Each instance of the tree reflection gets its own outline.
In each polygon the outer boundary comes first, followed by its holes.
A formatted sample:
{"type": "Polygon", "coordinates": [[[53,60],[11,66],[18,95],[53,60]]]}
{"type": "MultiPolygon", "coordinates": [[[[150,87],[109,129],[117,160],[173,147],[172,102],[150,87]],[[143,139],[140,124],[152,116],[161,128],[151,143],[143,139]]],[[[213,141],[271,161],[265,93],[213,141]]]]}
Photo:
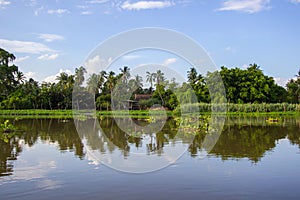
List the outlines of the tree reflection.
{"type": "Polygon", "coordinates": [[[47,119],[24,119],[20,120],[15,120],[14,124],[17,130],[23,130],[19,134],[13,135],[8,142],[0,140],[0,176],[3,176],[12,174],[13,170],[12,160],[16,160],[18,155],[22,152],[22,143],[31,147],[36,144],[39,139],[43,142],[57,143],[59,151],[74,151],[75,155],[81,159],[85,158],[84,157],[83,145],[74,125],[73,120],[47,119]]]}
{"type": "MultiPolygon", "coordinates": [[[[220,157],[224,160],[231,159],[247,158],[254,162],[258,162],[264,156],[266,152],[272,150],[276,145],[278,140],[285,138],[287,134],[292,144],[300,144],[300,140],[299,128],[295,124],[293,119],[284,119],[279,123],[270,124],[266,123],[265,117],[253,118],[244,118],[238,119],[234,116],[234,121],[232,118],[228,118],[218,141],[214,147],[209,154],[220,157]]],[[[197,134],[192,144],[190,145],[189,150],[191,156],[195,157],[201,149],[201,144],[204,140],[205,134],[197,134]]]]}
{"type": "Polygon", "coordinates": [[[11,161],[16,160],[18,155],[22,151],[21,146],[18,142],[18,137],[12,137],[8,142],[1,140],[0,141],[0,176],[4,176],[11,175],[13,171],[13,165],[11,161]]]}
{"type": "MultiPolygon", "coordinates": [[[[0,176],[5,176],[13,173],[13,163],[22,151],[22,144],[32,147],[39,141],[57,144],[58,151],[72,151],[79,159],[84,159],[85,155],[83,145],[82,138],[86,139],[86,144],[90,149],[99,151],[104,154],[108,153],[113,154],[117,150],[121,151],[125,159],[136,149],[143,151],[147,155],[155,154],[160,155],[164,155],[164,148],[168,145],[176,146],[177,142],[188,144],[187,132],[178,133],[179,127],[178,121],[169,118],[163,128],[157,133],[143,130],[143,125],[147,125],[147,120],[133,120],[142,127],[131,133],[126,133],[117,126],[115,119],[111,118],[103,118],[96,120],[89,120],[85,121],[83,129],[86,134],[84,136],[77,133],[73,120],[61,119],[29,119],[15,120],[14,124],[17,129],[23,131],[19,134],[13,135],[8,141],[0,140],[0,176]],[[94,138],[96,133],[99,138],[94,138]],[[99,121],[101,129],[97,125],[99,121]]],[[[295,118],[282,118],[279,123],[267,124],[264,117],[244,118],[238,118],[234,117],[227,119],[221,135],[218,141],[209,154],[219,157],[224,160],[246,158],[254,162],[259,162],[266,152],[275,148],[278,140],[288,137],[291,144],[300,146],[300,122],[295,118]]],[[[202,130],[196,134],[193,141],[188,150],[192,157],[197,156],[202,149],[202,143],[207,133],[202,130]]],[[[123,120],[124,124],[129,123],[125,117],[123,120]]]]}

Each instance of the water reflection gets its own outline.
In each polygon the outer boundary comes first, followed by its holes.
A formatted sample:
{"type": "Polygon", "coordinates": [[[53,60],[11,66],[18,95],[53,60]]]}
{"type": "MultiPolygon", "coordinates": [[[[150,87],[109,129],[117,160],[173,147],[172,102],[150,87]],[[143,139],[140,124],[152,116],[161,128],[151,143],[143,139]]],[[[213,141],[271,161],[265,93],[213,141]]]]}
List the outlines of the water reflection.
{"type": "Polygon", "coordinates": [[[77,133],[74,125],[73,120],[65,121],[67,120],[51,119],[24,119],[20,120],[12,120],[16,127],[20,132],[13,137],[7,142],[0,139],[0,176],[11,175],[13,171],[13,163],[12,161],[17,159],[17,156],[21,153],[23,148],[28,147],[32,147],[36,144],[39,139],[43,142],[48,143],[56,143],[60,151],[74,151],[74,153],[78,158],[83,159],[84,155],[83,145],[77,133]]]}
{"type": "Polygon", "coordinates": [[[22,150],[21,147],[18,142],[18,138],[14,137],[13,137],[7,142],[0,140],[0,176],[2,176],[11,175],[13,171],[13,166],[12,161],[17,159],[17,157],[21,151],[22,150]]]}
{"type": "MultiPolygon", "coordinates": [[[[116,156],[120,157],[120,151],[124,160],[129,158],[142,152],[149,156],[158,156],[162,157],[170,146],[184,147],[192,157],[197,157],[203,148],[201,145],[205,137],[206,132],[199,132],[195,137],[191,145],[189,141],[190,134],[176,134],[179,126],[175,119],[169,119],[161,131],[157,133],[144,133],[143,130],[136,130],[136,132],[129,135],[118,128],[114,119],[110,118],[99,119],[101,130],[93,120],[90,120],[90,126],[84,127],[86,133],[93,132],[99,134],[96,140],[93,134],[78,135],[73,120],[45,119],[26,119],[16,120],[13,122],[18,130],[22,130],[21,134],[17,134],[7,142],[0,139],[0,176],[5,176],[13,174],[13,162],[20,154],[23,148],[29,148],[35,145],[39,140],[45,143],[53,143],[57,145],[59,152],[69,151],[74,152],[77,158],[83,159],[88,156],[83,144],[87,144],[86,148],[96,152],[103,156],[116,156]],[[86,141],[81,141],[82,137],[86,141]]],[[[224,160],[246,158],[253,162],[259,162],[261,158],[265,155],[267,151],[271,151],[277,144],[280,139],[287,138],[291,144],[296,145],[300,148],[300,133],[299,135],[300,122],[299,118],[291,117],[283,118],[277,123],[268,123],[265,117],[228,117],[225,124],[223,131],[217,143],[211,151],[210,156],[220,157],[224,160]]],[[[143,120],[136,120],[136,122],[142,125],[148,123],[143,120]]],[[[127,119],[122,119],[125,123],[127,119]]]]}

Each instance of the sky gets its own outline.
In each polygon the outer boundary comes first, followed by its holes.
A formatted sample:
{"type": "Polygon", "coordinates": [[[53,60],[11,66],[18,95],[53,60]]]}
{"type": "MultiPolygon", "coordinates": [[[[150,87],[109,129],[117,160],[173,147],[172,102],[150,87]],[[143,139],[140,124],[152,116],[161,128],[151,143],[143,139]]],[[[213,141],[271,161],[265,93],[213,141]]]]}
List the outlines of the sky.
{"type": "MultiPolygon", "coordinates": [[[[73,73],[76,67],[83,65],[91,52],[101,43],[112,36],[133,29],[147,27],[158,27],[177,31],[191,38],[204,48],[218,68],[222,66],[246,68],[250,63],[257,63],[266,75],[273,76],[279,84],[284,85],[286,81],[294,77],[300,68],[300,0],[150,0],[62,0],[0,0],[0,18],[2,24],[0,30],[0,47],[14,54],[17,58],[14,62],[28,78],[33,78],[39,81],[53,81],[59,72],[73,73]]],[[[163,54],[145,62],[168,64],[175,68],[180,68],[183,62],[173,55],[163,54]]],[[[142,55],[128,55],[123,60],[133,60],[139,57],[141,63],[136,60],[133,64],[143,64],[142,55]]]]}

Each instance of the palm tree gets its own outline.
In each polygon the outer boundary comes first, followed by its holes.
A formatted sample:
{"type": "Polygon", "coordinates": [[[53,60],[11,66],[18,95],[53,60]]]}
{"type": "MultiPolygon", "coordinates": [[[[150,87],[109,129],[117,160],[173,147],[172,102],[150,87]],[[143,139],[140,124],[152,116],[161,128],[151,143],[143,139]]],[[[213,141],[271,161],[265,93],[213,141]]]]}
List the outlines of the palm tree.
{"type": "Polygon", "coordinates": [[[108,74],[104,71],[101,71],[98,76],[98,88],[101,89],[104,83],[106,78],[108,77],[106,75],[108,74]]]}
{"type": "Polygon", "coordinates": [[[23,83],[25,78],[24,74],[22,73],[24,72],[18,71],[16,73],[16,78],[18,83],[23,83]]]}
{"type": "Polygon", "coordinates": [[[156,86],[158,86],[165,81],[164,73],[160,70],[159,70],[155,73],[154,74],[154,78],[156,81],[156,86]]]}
{"type": "Polygon", "coordinates": [[[81,66],[80,68],[76,68],[75,71],[75,81],[78,86],[80,86],[84,81],[84,74],[88,72],[86,70],[85,68],[81,66]]]}
{"type": "Polygon", "coordinates": [[[121,70],[120,76],[121,80],[126,84],[127,84],[127,82],[130,77],[130,71],[129,73],[130,69],[128,66],[124,66],[123,68],[119,68],[120,72],[121,70]]]}
{"type": "Polygon", "coordinates": [[[108,77],[107,76],[107,80],[106,82],[110,92],[111,94],[113,90],[116,83],[116,79],[114,75],[116,74],[112,71],[110,71],[108,77]]]}
{"type": "Polygon", "coordinates": [[[164,101],[162,97],[162,95],[160,89],[162,89],[163,85],[161,88],[161,83],[163,83],[165,81],[164,74],[161,70],[158,70],[155,74],[154,72],[154,77],[156,81],[156,90],[158,93],[162,102],[162,105],[164,105],[164,101]]]}
{"type": "Polygon", "coordinates": [[[69,108],[71,104],[72,100],[72,92],[75,80],[74,81],[75,77],[74,75],[68,75],[67,73],[63,72],[58,76],[57,76],[56,80],[60,81],[57,84],[58,90],[60,91],[60,95],[62,95],[62,102],[59,103],[62,103],[65,107],[65,109],[69,108]]]}
{"type": "Polygon", "coordinates": [[[8,63],[11,62],[12,62],[16,59],[14,55],[8,52],[1,48],[0,49],[0,65],[3,65],[8,66],[8,63]]]}
{"type": "Polygon", "coordinates": [[[143,81],[141,76],[137,75],[133,78],[135,79],[131,79],[129,82],[129,87],[133,89],[134,87],[134,90],[135,88],[134,93],[136,93],[140,90],[141,90],[143,86],[142,81],[143,81]]]}
{"type": "Polygon", "coordinates": [[[59,76],[56,77],[56,80],[60,81],[57,83],[60,85],[66,85],[68,81],[68,74],[65,72],[61,72],[59,76]]]}
{"type": "Polygon", "coordinates": [[[94,73],[88,78],[87,83],[87,88],[88,92],[90,92],[92,94],[96,92],[97,92],[98,84],[98,80],[99,78],[97,74],[94,73]]]}
{"type": "Polygon", "coordinates": [[[143,80],[141,76],[137,75],[136,75],[134,79],[135,83],[135,87],[138,88],[142,88],[143,86],[142,81],[143,83],[143,80]]]}
{"type": "Polygon", "coordinates": [[[152,93],[153,87],[153,83],[155,80],[155,73],[150,73],[148,70],[146,73],[146,82],[149,82],[150,84],[150,88],[149,88],[151,95],[152,93]]]}

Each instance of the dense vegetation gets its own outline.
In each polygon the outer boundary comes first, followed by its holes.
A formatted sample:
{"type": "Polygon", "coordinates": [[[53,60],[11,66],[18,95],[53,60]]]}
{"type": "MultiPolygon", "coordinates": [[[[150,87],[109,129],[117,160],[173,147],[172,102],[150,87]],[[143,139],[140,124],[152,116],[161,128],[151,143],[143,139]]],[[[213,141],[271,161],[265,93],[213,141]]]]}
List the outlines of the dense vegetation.
{"type": "MultiPolygon", "coordinates": [[[[143,79],[138,75],[132,77],[130,74],[130,68],[126,66],[120,69],[120,73],[102,71],[97,74],[92,74],[86,81],[85,79],[86,69],[83,67],[76,68],[73,76],[63,72],[57,78],[57,83],[39,83],[31,78],[26,81],[24,75],[13,63],[15,59],[14,55],[0,48],[0,109],[72,109],[72,93],[74,88],[78,88],[86,93],[86,95],[95,94],[96,109],[101,110],[111,110],[111,94],[119,81],[135,89],[134,94],[152,94],[151,98],[138,101],[142,109],[148,108],[155,104],[160,104],[171,110],[177,109],[180,99],[187,99],[192,97],[192,93],[194,92],[199,103],[200,109],[209,108],[210,96],[207,84],[207,80],[217,72],[209,72],[206,76],[197,73],[196,69],[191,67],[187,74],[187,83],[178,84],[175,79],[170,80],[166,80],[164,73],[159,70],[155,72],[147,72],[146,82],[150,84],[149,88],[143,87],[143,79]],[[86,87],[82,87],[85,81],[87,82],[86,87]]],[[[298,104],[300,95],[300,70],[298,76],[287,83],[286,89],[276,84],[273,77],[266,76],[257,64],[252,64],[246,69],[221,67],[220,74],[223,80],[226,90],[227,103],[233,103],[229,110],[233,112],[238,111],[250,112],[257,111],[294,111],[298,109],[298,105],[290,105],[286,103],[298,104]],[[261,104],[276,103],[266,106],[243,106],[235,104],[251,104],[261,104]]]]}

